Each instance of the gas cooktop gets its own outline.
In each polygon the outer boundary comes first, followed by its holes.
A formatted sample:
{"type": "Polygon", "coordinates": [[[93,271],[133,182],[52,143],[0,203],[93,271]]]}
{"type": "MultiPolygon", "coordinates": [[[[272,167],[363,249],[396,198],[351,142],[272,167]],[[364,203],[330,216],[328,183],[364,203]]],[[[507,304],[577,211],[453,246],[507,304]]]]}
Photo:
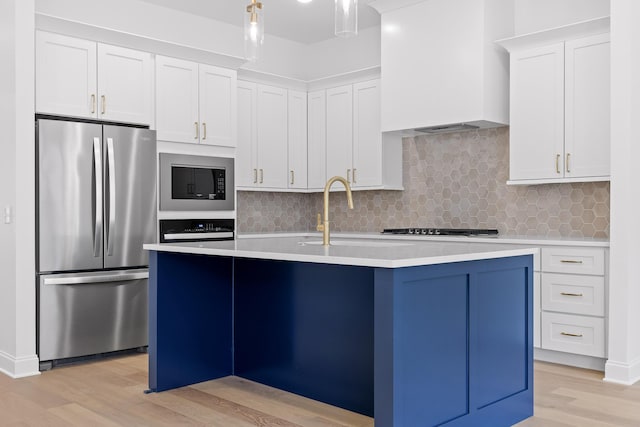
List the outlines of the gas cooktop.
{"type": "Polygon", "coordinates": [[[385,229],[381,232],[384,234],[420,235],[449,235],[472,236],[497,236],[499,230],[495,229],[469,229],[431,228],[396,228],[392,229],[385,229]]]}

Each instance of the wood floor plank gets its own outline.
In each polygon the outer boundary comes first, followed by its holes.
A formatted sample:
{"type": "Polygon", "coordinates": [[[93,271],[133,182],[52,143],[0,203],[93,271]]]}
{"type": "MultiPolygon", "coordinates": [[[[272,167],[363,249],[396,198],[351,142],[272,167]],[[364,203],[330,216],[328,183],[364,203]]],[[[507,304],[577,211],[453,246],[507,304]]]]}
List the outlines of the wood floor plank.
{"type": "MultiPolygon", "coordinates": [[[[178,426],[253,427],[373,427],[374,422],[371,418],[237,377],[230,377],[165,392],[148,394],[143,393],[148,386],[148,358],[145,353],[60,367],[33,377],[13,379],[0,374],[0,427],[65,427],[70,426],[173,427],[178,426]]],[[[535,415],[516,426],[521,427],[640,427],[640,385],[627,386],[602,382],[602,373],[536,361],[534,375],[535,415]]]]}

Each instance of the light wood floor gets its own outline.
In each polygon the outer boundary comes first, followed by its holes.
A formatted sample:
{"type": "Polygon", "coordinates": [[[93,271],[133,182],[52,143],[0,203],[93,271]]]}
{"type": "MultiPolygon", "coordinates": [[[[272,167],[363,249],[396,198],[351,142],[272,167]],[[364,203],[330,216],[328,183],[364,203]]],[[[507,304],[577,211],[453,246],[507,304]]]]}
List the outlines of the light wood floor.
{"type": "MultiPolygon", "coordinates": [[[[233,427],[253,426],[316,427],[341,426],[373,426],[372,419],[248,381],[232,377],[156,394],[144,394],[147,384],[147,354],[137,354],[57,368],[38,376],[14,380],[0,374],[0,426],[53,426],[210,426],[233,427]]],[[[640,426],[640,385],[629,387],[601,382],[602,373],[536,362],[535,373],[535,416],[519,424],[518,427],[559,426],[640,426]]]]}

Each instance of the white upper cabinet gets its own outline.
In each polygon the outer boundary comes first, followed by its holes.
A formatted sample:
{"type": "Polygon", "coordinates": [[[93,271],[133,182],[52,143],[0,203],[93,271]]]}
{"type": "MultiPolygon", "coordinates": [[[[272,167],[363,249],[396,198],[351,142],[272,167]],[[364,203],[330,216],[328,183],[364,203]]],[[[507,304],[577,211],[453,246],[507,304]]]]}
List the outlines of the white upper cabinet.
{"type": "Polygon", "coordinates": [[[351,182],[352,177],[353,149],[353,89],[351,84],[326,90],[326,177],[329,179],[334,176],[341,176],[351,182]]]}
{"type": "Polygon", "coordinates": [[[511,52],[511,83],[510,176],[510,183],[532,184],[556,182],[608,181],[610,173],[610,46],[608,30],[608,19],[601,19],[566,27],[498,41],[511,52]]]}
{"type": "Polygon", "coordinates": [[[236,71],[168,57],[156,56],[156,124],[158,140],[177,142],[196,143],[232,147],[236,145],[236,117],[237,103],[236,71]]]}
{"type": "Polygon", "coordinates": [[[95,117],[97,110],[97,85],[96,74],[97,70],[96,55],[97,48],[96,43],[64,36],[37,31],[35,36],[36,48],[36,112],[90,118],[95,117]]]}
{"type": "Polygon", "coordinates": [[[565,177],[601,177],[606,178],[610,176],[610,38],[608,33],[566,42],[565,47],[566,85],[565,92],[565,177]]]}
{"type": "Polygon", "coordinates": [[[36,31],[36,112],[49,114],[143,124],[150,124],[152,117],[152,59],[150,54],[143,52],[45,32],[36,31]]]}
{"type": "Polygon", "coordinates": [[[353,164],[352,181],[354,187],[370,187],[382,185],[382,134],[380,128],[380,80],[369,81],[353,85],[353,164]]]}
{"type": "Polygon", "coordinates": [[[199,113],[201,124],[201,133],[200,138],[202,143],[211,145],[236,147],[236,132],[237,128],[236,119],[237,102],[236,95],[236,72],[228,69],[200,64],[199,69],[199,113]]]}
{"type": "Polygon", "coordinates": [[[263,85],[258,85],[257,98],[257,154],[258,183],[261,187],[276,188],[287,188],[288,168],[288,158],[287,154],[288,136],[287,90],[275,87],[263,85]]]}
{"type": "Polygon", "coordinates": [[[557,43],[552,45],[513,53],[511,57],[511,83],[510,174],[511,180],[535,179],[549,179],[556,178],[559,171],[563,170],[564,110],[564,43],[557,43]]]}
{"type": "Polygon", "coordinates": [[[307,189],[307,134],[307,93],[298,91],[289,90],[288,95],[288,160],[289,168],[288,187],[292,189],[307,189]]]}
{"type": "Polygon", "coordinates": [[[308,154],[308,163],[307,167],[308,185],[308,189],[323,189],[327,181],[326,170],[326,96],[325,89],[308,93],[307,99],[308,105],[308,115],[307,128],[308,140],[307,144],[308,154]]]}
{"type": "Polygon", "coordinates": [[[237,86],[238,108],[238,144],[236,152],[236,171],[238,187],[256,189],[288,189],[290,176],[288,165],[288,93],[286,89],[243,81],[238,81],[237,86]]]}
{"type": "Polygon", "coordinates": [[[151,55],[149,53],[102,44],[98,44],[98,75],[99,113],[98,117],[105,120],[147,124],[151,122],[152,112],[152,92],[153,88],[151,55]]]}
{"type": "Polygon", "coordinates": [[[236,164],[236,183],[238,187],[252,187],[257,186],[258,182],[257,149],[257,84],[239,80],[237,83],[237,99],[238,117],[237,121],[238,129],[237,133],[236,164]]]}

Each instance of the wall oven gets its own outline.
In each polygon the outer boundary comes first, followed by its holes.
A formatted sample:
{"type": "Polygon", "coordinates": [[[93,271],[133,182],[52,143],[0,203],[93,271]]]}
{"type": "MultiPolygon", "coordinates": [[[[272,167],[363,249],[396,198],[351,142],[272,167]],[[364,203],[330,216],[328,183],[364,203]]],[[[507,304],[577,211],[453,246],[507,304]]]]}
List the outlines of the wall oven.
{"type": "Polygon", "coordinates": [[[234,158],[186,155],[180,154],[160,153],[160,210],[165,211],[233,211],[235,207],[234,158]]]}

